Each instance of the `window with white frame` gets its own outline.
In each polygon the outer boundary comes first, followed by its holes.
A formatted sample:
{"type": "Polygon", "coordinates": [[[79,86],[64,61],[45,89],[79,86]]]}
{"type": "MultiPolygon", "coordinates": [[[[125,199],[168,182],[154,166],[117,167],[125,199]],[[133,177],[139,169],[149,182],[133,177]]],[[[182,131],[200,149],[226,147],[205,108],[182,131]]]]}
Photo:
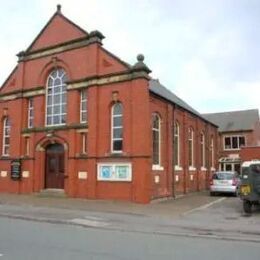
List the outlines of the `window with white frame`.
{"type": "Polygon", "coordinates": [[[3,138],[2,151],[2,155],[5,156],[9,156],[10,150],[10,132],[11,128],[10,121],[9,117],[5,117],[3,123],[3,138]]]}
{"type": "Polygon", "coordinates": [[[112,106],[112,115],[111,117],[112,121],[111,126],[112,124],[111,135],[111,148],[112,152],[118,153],[122,152],[123,148],[123,108],[121,103],[119,101],[112,106]]]}
{"type": "Polygon", "coordinates": [[[34,113],[33,100],[34,99],[30,98],[28,100],[28,128],[32,128],[33,127],[34,113]]]}
{"type": "Polygon", "coordinates": [[[190,127],[188,130],[188,159],[189,167],[194,167],[194,153],[193,149],[194,145],[194,132],[192,128],[190,127]]]}
{"type": "Polygon", "coordinates": [[[87,121],[87,90],[85,89],[83,90],[81,90],[80,95],[80,122],[82,123],[86,123],[87,121]]]}
{"type": "Polygon", "coordinates": [[[156,113],[155,112],[152,116],[152,133],[153,155],[153,165],[160,165],[160,151],[161,131],[161,123],[160,116],[156,113]]]}
{"type": "Polygon", "coordinates": [[[66,118],[67,100],[67,96],[66,81],[67,79],[65,71],[63,69],[59,68],[52,71],[48,78],[47,82],[46,105],[46,125],[50,126],[55,125],[62,125],[66,123],[66,118]]]}
{"type": "Polygon", "coordinates": [[[214,140],[212,136],[211,141],[211,148],[210,146],[211,150],[210,148],[211,152],[211,167],[214,168],[215,164],[214,166],[215,162],[214,164],[215,160],[214,155],[214,140]]]}
{"type": "Polygon", "coordinates": [[[240,147],[245,145],[245,137],[243,136],[239,136],[239,135],[237,136],[225,136],[224,139],[224,150],[236,150],[240,149],[240,147]]]}
{"type": "Polygon", "coordinates": [[[200,146],[201,162],[201,167],[204,167],[205,169],[205,136],[203,132],[200,134],[200,146]]]}
{"type": "Polygon", "coordinates": [[[174,127],[174,163],[176,166],[180,166],[180,127],[178,122],[175,122],[174,127]]]}

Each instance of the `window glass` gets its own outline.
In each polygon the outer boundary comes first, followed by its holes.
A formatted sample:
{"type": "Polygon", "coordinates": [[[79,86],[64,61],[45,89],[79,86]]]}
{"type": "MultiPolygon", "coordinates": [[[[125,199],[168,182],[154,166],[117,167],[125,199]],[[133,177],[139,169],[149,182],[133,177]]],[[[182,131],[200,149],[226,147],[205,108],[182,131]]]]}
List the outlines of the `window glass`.
{"type": "Polygon", "coordinates": [[[10,151],[10,130],[11,128],[10,121],[9,117],[6,117],[3,122],[3,140],[2,149],[2,153],[4,156],[8,156],[10,151]]]}
{"type": "Polygon", "coordinates": [[[180,139],[179,134],[179,125],[177,121],[174,126],[174,150],[173,148],[174,152],[174,164],[179,166],[180,165],[179,158],[179,137],[180,139]]]}
{"type": "Polygon", "coordinates": [[[160,165],[160,118],[158,114],[153,114],[152,117],[152,132],[153,154],[153,165],[160,165]]]}
{"type": "Polygon", "coordinates": [[[46,91],[47,98],[46,107],[47,105],[46,112],[46,124],[49,125],[56,125],[65,124],[66,122],[66,107],[67,103],[66,98],[67,93],[66,86],[66,82],[67,78],[64,70],[62,69],[57,69],[53,71],[52,71],[48,78],[47,83],[47,93],[46,91]]]}
{"type": "Polygon", "coordinates": [[[112,128],[111,130],[112,152],[122,152],[123,148],[123,112],[122,105],[121,103],[117,103],[113,105],[112,110],[112,128]]]}
{"type": "Polygon", "coordinates": [[[193,163],[194,165],[193,160],[193,130],[194,129],[190,128],[188,130],[188,152],[189,150],[188,156],[189,154],[188,162],[189,160],[189,166],[192,166],[190,167],[194,166],[193,163]]]}
{"type": "Polygon", "coordinates": [[[33,127],[34,113],[33,100],[31,97],[28,101],[28,128],[32,128],[33,127]]]}
{"type": "Polygon", "coordinates": [[[80,122],[82,123],[86,123],[87,121],[87,91],[86,93],[87,89],[86,91],[85,89],[81,91],[81,95],[80,110],[80,122]]]}

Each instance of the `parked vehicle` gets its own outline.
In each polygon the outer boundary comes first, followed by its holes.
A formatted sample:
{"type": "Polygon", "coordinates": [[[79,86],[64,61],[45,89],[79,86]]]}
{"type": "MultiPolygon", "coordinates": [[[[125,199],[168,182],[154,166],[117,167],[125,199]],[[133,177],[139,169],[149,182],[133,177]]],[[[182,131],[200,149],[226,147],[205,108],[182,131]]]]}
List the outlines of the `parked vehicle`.
{"type": "Polygon", "coordinates": [[[219,171],[215,173],[214,173],[210,182],[210,194],[211,196],[215,195],[219,193],[225,193],[232,194],[236,196],[237,196],[239,189],[240,182],[240,178],[237,172],[233,171],[219,171]]]}
{"type": "Polygon", "coordinates": [[[260,203],[260,160],[254,160],[250,161],[247,161],[242,164],[242,175],[240,189],[240,197],[243,201],[243,208],[246,213],[251,213],[252,211],[252,206],[255,205],[259,205],[260,203]]]}

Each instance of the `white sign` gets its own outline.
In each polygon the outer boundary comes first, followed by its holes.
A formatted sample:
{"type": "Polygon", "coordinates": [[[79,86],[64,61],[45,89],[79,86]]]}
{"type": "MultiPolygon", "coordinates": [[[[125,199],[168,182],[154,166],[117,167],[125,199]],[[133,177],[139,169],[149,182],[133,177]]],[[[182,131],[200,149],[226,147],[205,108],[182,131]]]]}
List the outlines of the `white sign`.
{"type": "Polygon", "coordinates": [[[29,171],[23,171],[22,174],[23,179],[24,178],[28,178],[29,176],[29,171]]]}
{"type": "Polygon", "coordinates": [[[1,171],[1,177],[7,177],[7,171],[1,171]]]}
{"type": "Polygon", "coordinates": [[[132,165],[129,163],[101,163],[97,165],[97,179],[100,181],[132,181],[132,165]]]}
{"type": "Polygon", "coordinates": [[[78,174],[78,179],[87,179],[87,172],[79,171],[78,174]]]}

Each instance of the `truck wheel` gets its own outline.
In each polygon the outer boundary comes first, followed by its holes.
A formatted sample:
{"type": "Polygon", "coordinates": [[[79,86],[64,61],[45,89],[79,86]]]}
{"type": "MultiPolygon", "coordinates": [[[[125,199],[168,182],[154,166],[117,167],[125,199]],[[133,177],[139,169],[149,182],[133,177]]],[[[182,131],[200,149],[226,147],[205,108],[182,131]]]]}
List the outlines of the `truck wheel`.
{"type": "Polygon", "coordinates": [[[250,201],[246,200],[244,200],[243,203],[243,208],[245,213],[251,214],[252,212],[252,203],[250,201]]]}

